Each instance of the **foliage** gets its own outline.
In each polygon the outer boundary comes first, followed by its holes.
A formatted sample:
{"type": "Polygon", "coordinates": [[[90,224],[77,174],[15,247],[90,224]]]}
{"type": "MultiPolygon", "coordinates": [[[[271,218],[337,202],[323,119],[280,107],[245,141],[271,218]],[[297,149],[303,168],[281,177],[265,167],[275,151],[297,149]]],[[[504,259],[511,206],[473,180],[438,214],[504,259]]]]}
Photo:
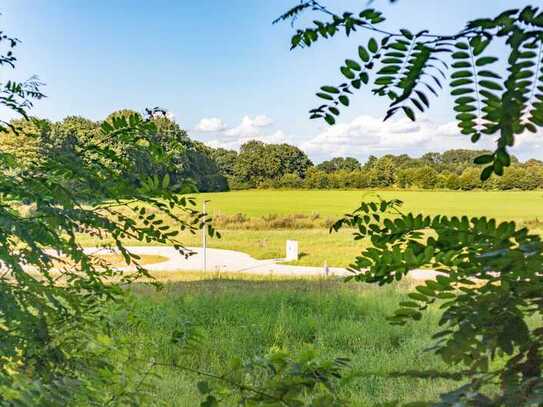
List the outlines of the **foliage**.
{"type": "MultiPolygon", "coordinates": [[[[9,80],[6,82],[0,82],[0,105],[8,109],[27,119],[27,110],[33,106],[33,100],[42,98],[45,96],[40,89],[41,84],[37,77],[33,77],[23,82],[9,80]]],[[[0,31],[0,68],[15,68],[16,58],[13,50],[19,42],[19,40],[7,34],[3,31],[0,31]]],[[[11,127],[7,121],[0,119],[0,133],[11,127]]]]}
{"type": "Polygon", "coordinates": [[[265,181],[280,179],[284,174],[294,174],[302,178],[312,163],[306,155],[297,147],[286,144],[268,144],[258,141],[250,141],[242,145],[234,166],[234,175],[239,182],[246,183],[253,187],[257,186],[265,181]]]}
{"type": "MultiPolygon", "coordinates": [[[[113,139],[103,141],[118,155],[124,157],[132,162],[130,169],[121,171],[113,160],[103,158],[102,165],[109,166],[115,174],[128,180],[134,188],[142,187],[142,179],[157,175],[160,179],[167,175],[170,181],[169,190],[174,191],[186,191],[190,189],[189,180],[200,192],[228,190],[227,179],[219,173],[218,164],[210,157],[211,151],[202,144],[191,140],[186,133],[179,125],[160,112],[154,112],[147,118],[156,126],[156,133],[153,137],[154,148],[160,148],[164,159],[160,162],[152,158],[149,150],[113,139]]],[[[101,122],[94,122],[82,117],[73,116],[66,118],[59,122],[53,122],[42,120],[14,120],[10,123],[12,130],[1,135],[1,139],[5,149],[17,157],[20,168],[46,156],[68,155],[77,160],[80,150],[87,144],[92,144],[96,138],[100,138],[101,122]]],[[[105,121],[111,124],[115,118],[126,118],[136,116],[139,120],[143,120],[142,114],[125,109],[109,114],[105,121]]],[[[69,187],[76,188],[78,184],[72,180],[69,187]]]]}
{"type": "MultiPolygon", "coordinates": [[[[80,119],[66,119],[60,126],[36,119],[17,129],[7,124],[0,130],[6,131],[10,128],[12,137],[38,139],[29,152],[35,159],[22,163],[16,154],[4,147],[0,153],[0,267],[0,404],[26,406],[143,404],[147,387],[133,388],[131,383],[139,376],[139,371],[123,369],[121,357],[113,363],[107,356],[115,346],[123,354],[122,344],[114,341],[109,335],[107,315],[103,313],[103,305],[111,301],[123,303],[123,286],[148,274],[138,261],[123,245],[123,239],[169,244],[188,255],[178,236],[183,231],[194,232],[210,222],[209,218],[194,209],[192,199],[172,193],[169,177],[150,177],[140,174],[141,188],[135,189],[129,179],[118,175],[137,173],[137,161],[121,153],[129,149],[137,155],[145,153],[151,164],[170,165],[169,155],[157,141],[158,127],[152,110],[148,117],[132,114],[117,116],[101,123],[91,137],[74,137],[79,130],[84,134],[94,124],[80,119]],[[109,241],[128,263],[134,265],[135,272],[128,275],[90,256],[80,245],[80,232],[109,241]],[[27,127],[36,130],[22,136],[27,127]]],[[[27,118],[26,110],[41,93],[9,82],[3,86],[4,92],[0,104],[27,118]]],[[[14,66],[15,59],[10,48],[1,58],[3,65],[14,66]]],[[[1,36],[12,49],[17,41],[1,36]]],[[[216,234],[211,226],[210,235],[216,234]]]]}
{"type": "MultiPolygon", "coordinates": [[[[163,273],[167,280],[174,274],[177,281],[165,285],[165,289],[158,292],[142,284],[131,287],[135,294],[134,311],[138,324],[126,319],[124,313],[112,313],[115,321],[113,335],[134,342],[130,364],[144,367],[138,360],[154,360],[160,379],[153,393],[155,402],[175,406],[197,406],[203,398],[197,387],[198,381],[207,381],[212,389],[222,388],[215,378],[199,376],[181,367],[186,367],[217,376],[227,375],[231,370],[231,360],[235,359],[255,373],[261,370],[255,366],[255,360],[269,359],[267,355],[288,351],[290,361],[300,361],[303,354],[317,352],[313,360],[320,364],[334,361],[339,356],[350,358],[349,367],[342,369],[340,381],[332,378],[337,385],[335,390],[345,406],[364,406],[395,399],[407,402],[418,399],[430,400],[443,392],[453,389],[457,382],[446,377],[434,378],[416,378],[400,375],[388,381],[386,375],[414,364],[424,364],[428,369],[443,370],[443,363],[432,353],[421,353],[420,349],[431,344],[431,332],[437,324],[438,310],[430,310],[420,323],[402,327],[383,323],[384,316],[394,311],[398,302],[407,298],[408,287],[394,286],[383,288],[358,284],[344,284],[341,280],[312,277],[298,278],[240,273],[203,274],[202,273],[163,273]],[[184,339],[194,331],[200,338],[196,346],[189,351],[170,340],[172,331],[182,331],[184,339]]],[[[266,372],[264,378],[253,374],[241,382],[248,385],[252,383],[261,388],[259,379],[270,378],[271,373],[266,372]]],[[[233,389],[232,399],[224,400],[221,405],[236,406],[238,391],[233,389]]]]}
{"type": "Polygon", "coordinates": [[[324,360],[312,349],[307,349],[294,356],[284,351],[275,349],[261,357],[257,357],[244,365],[239,359],[233,359],[226,374],[213,381],[200,381],[197,388],[205,398],[201,405],[203,407],[217,406],[221,403],[238,399],[237,405],[242,406],[275,405],[280,406],[342,406],[346,403],[337,396],[338,385],[348,361],[342,358],[338,358],[331,360],[324,360]]]}
{"type": "Polygon", "coordinates": [[[351,267],[353,279],[381,285],[400,280],[411,270],[428,267],[441,273],[437,278],[417,287],[391,318],[392,323],[404,324],[407,320],[420,320],[423,311],[436,301],[443,311],[440,323],[441,328],[434,336],[436,342],[433,348],[447,364],[464,364],[468,369],[469,384],[453,394],[455,402],[466,402],[475,392],[486,405],[538,405],[542,403],[543,385],[541,366],[543,328],[541,324],[543,281],[543,243],[538,235],[530,234],[527,229],[517,227],[513,221],[500,223],[485,217],[473,218],[403,214],[399,209],[402,201],[394,200],[363,203],[357,210],[338,221],[331,229],[338,230],[343,226],[355,227],[355,240],[369,238],[372,244],[357,257],[351,267]],[[482,385],[498,380],[502,393],[482,395],[482,385]],[[491,363],[498,359],[505,360],[502,366],[491,363]]]}
{"type": "Polygon", "coordinates": [[[225,176],[230,177],[234,176],[234,170],[235,162],[237,158],[237,152],[232,150],[228,150],[223,148],[216,148],[214,149],[210,148],[210,157],[216,162],[221,174],[225,176]]]}
{"type": "MultiPolygon", "coordinates": [[[[486,150],[451,149],[442,153],[430,152],[419,158],[413,158],[406,154],[397,155],[387,154],[379,158],[372,156],[362,165],[352,157],[336,157],[314,166],[308,164],[308,159],[293,146],[282,145],[283,147],[256,142],[251,142],[243,146],[240,156],[234,151],[206,147],[197,143],[216,164],[221,175],[228,178],[228,189],[268,188],[341,189],[366,188],[410,188],[466,190],[478,189],[495,190],[531,190],[543,188],[543,164],[533,159],[522,164],[515,156],[511,156],[510,174],[503,177],[495,177],[484,182],[479,180],[479,171],[473,161],[476,157],[490,153],[486,150]],[[285,172],[291,168],[295,172],[285,172]],[[298,164],[288,164],[294,162],[298,164]]],[[[205,163],[205,159],[198,162],[205,163]]],[[[193,165],[198,169],[198,164],[193,165]]]]}
{"type": "Polygon", "coordinates": [[[341,108],[350,105],[349,96],[364,85],[373,84],[372,93],[390,100],[385,120],[402,110],[411,120],[415,120],[415,111],[424,112],[430,105],[429,93],[437,97],[446,80],[450,80],[451,94],[455,100],[455,111],[459,129],[475,143],[483,136],[497,135],[497,146],[493,152],[479,156],[475,163],[487,165],[481,173],[481,179],[486,181],[492,174],[503,175],[503,169],[511,164],[509,149],[514,143],[516,135],[528,131],[536,133],[543,124],[543,95],[540,88],[543,82],[542,43],[543,12],[532,6],[504,11],[494,18],[481,18],[468,22],[465,28],[451,35],[435,35],[426,30],[414,33],[406,29],[391,33],[376,26],[386,20],[378,10],[366,9],[358,13],[347,12],[336,14],[314,0],[300,2],[275,22],[296,18],[309,10],[326,15],[327,21],[314,20],[309,28],[297,30],[291,41],[291,49],[312,45],[322,39],[329,39],[342,30],[347,37],[359,29],[376,33],[380,38],[372,37],[358,47],[357,56],[346,60],[340,71],[347,81],[337,86],[323,86],[316,95],[326,102],[309,112],[312,119],[323,119],[330,124],[334,124],[341,108]],[[507,72],[503,78],[494,65],[498,58],[488,54],[487,49],[499,42],[508,47],[507,72]]]}
{"type": "Polygon", "coordinates": [[[490,179],[482,182],[479,177],[480,170],[473,163],[473,159],[481,154],[485,154],[486,150],[459,150],[449,150],[442,153],[427,153],[419,158],[412,158],[406,154],[396,155],[388,154],[379,158],[375,157],[369,159],[363,166],[359,166],[352,170],[344,169],[335,169],[335,164],[342,163],[343,158],[335,158],[308,169],[303,179],[288,174],[283,178],[270,180],[266,183],[261,182],[258,187],[279,188],[334,189],[369,188],[410,188],[433,189],[470,190],[476,189],[495,190],[509,190],[513,189],[526,190],[543,189],[543,165],[539,164],[537,160],[521,163],[513,156],[512,165],[504,176],[490,179]]]}
{"type": "MultiPolygon", "coordinates": [[[[403,214],[399,209],[401,201],[363,202],[359,209],[339,220],[331,230],[347,226],[356,228],[355,240],[369,239],[371,243],[356,259],[352,267],[353,279],[382,285],[401,279],[412,269],[429,266],[442,274],[417,288],[391,319],[395,323],[421,319],[422,311],[437,301],[443,311],[434,349],[447,364],[464,364],[468,369],[469,383],[452,392],[441,396],[438,406],[523,406],[543,404],[541,345],[541,297],[543,261],[541,238],[511,222],[498,224],[494,219],[403,214]],[[489,390],[487,384],[498,383],[497,390],[489,390]]],[[[474,163],[486,167],[481,171],[468,167],[459,175],[451,171],[444,179],[445,185],[476,185],[473,174],[485,182],[493,173],[501,177],[513,161],[509,151],[518,135],[528,131],[535,133],[543,126],[543,105],[542,86],[543,12],[532,6],[505,11],[493,18],[482,18],[468,22],[465,28],[452,35],[434,35],[425,30],[414,34],[405,28],[392,33],[375,26],[385,20],[381,13],[373,9],[335,14],[315,0],[307,0],[295,6],[276,21],[296,19],[301,13],[312,10],[325,15],[329,21],[313,21],[313,27],[297,30],[291,40],[292,48],[310,46],[322,38],[330,38],[341,30],[348,36],[359,29],[378,33],[380,39],[371,38],[359,46],[357,58],[346,60],[340,71],[348,81],[337,86],[323,86],[317,94],[326,103],[310,111],[311,118],[334,124],[342,106],[350,105],[349,95],[370,82],[370,74],[374,75],[372,93],[390,100],[385,120],[402,110],[411,120],[416,121],[415,109],[423,112],[431,106],[428,91],[435,96],[448,78],[459,130],[475,143],[484,136],[496,136],[496,149],[475,158],[474,163]],[[485,51],[497,43],[502,43],[509,50],[504,78],[493,65],[499,60],[485,51]]],[[[420,169],[406,168],[400,177],[402,184],[419,177],[421,184],[431,184],[436,177],[430,166],[420,169]]],[[[384,171],[391,165],[389,160],[382,163],[384,171]]],[[[425,159],[434,163],[437,157],[429,155],[425,159]]]]}
{"type": "Polygon", "coordinates": [[[324,161],[317,165],[317,169],[324,171],[324,172],[329,173],[341,170],[349,171],[353,171],[359,169],[360,165],[359,161],[355,158],[351,157],[335,157],[330,160],[324,161]]]}

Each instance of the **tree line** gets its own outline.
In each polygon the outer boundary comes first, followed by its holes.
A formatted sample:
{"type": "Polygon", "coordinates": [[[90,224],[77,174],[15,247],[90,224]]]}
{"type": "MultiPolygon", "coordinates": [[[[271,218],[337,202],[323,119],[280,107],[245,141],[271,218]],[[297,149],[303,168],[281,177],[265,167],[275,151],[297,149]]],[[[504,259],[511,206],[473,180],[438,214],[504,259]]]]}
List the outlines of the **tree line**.
{"type": "MultiPolygon", "coordinates": [[[[431,152],[417,158],[404,154],[397,155],[389,154],[380,157],[370,156],[365,163],[353,157],[336,157],[315,165],[300,148],[287,144],[268,144],[253,140],[242,145],[239,152],[222,148],[212,148],[190,138],[185,130],[164,114],[154,112],[153,120],[157,128],[156,144],[171,158],[169,167],[153,165],[146,152],[115,141],[115,149],[134,164],[135,172],[120,175],[130,180],[135,188],[142,188],[141,179],[168,176],[171,191],[180,191],[187,188],[203,192],[221,191],[256,188],[316,189],[380,188],[437,189],[464,190],[482,189],[495,190],[530,190],[543,188],[543,161],[532,159],[522,162],[513,156],[511,168],[501,177],[494,177],[482,182],[480,178],[480,167],[474,163],[476,157],[489,153],[485,150],[452,149],[441,153],[431,152]]],[[[16,120],[11,122],[12,130],[1,137],[3,145],[15,154],[22,168],[28,163],[47,155],[71,155],[77,158],[77,151],[99,131],[102,122],[75,116],[69,116],[58,122],[43,120],[24,121],[16,120]],[[27,140],[21,144],[21,137],[27,140]]],[[[137,112],[125,109],[111,113],[103,122],[110,122],[117,117],[127,117],[137,112]]]]}
{"type": "Polygon", "coordinates": [[[509,190],[513,189],[528,190],[543,188],[543,161],[532,159],[522,163],[513,155],[511,169],[501,177],[494,177],[485,181],[480,180],[480,167],[474,163],[475,158],[488,152],[484,150],[455,149],[439,153],[427,153],[417,159],[406,154],[396,155],[388,154],[378,158],[371,155],[364,164],[352,157],[336,157],[314,165],[304,152],[295,146],[267,144],[256,141],[250,141],[242,146],[239,152],[222,149],[212,149],[211,154],[223,175],[227,177],[230,188],[235,189],[258,188],[282,188],[333,189],[356,188],[406,188],[462,190],[483,189],[509,190]]]}
{"type": "MultiPolygon", "coordinates": [[[[156,128],[156,134],[152,135],[153,143],[136,148],[117,134],[106,140],[102,140],[102,147],[109,147],[112,157],[121,156],[126,163],[131,163],[129,172],[123,171],[115,160],[102,157],[100,164],[115,172],[119,176],[130,182],[133,188],[145,189],[149,187],[143,180],[156,179],[162,182],[166,176],[171,191],[180,192],[188,189],[203,192],[228,190],[227,178],[219,171],[217,163],[211,158],[210,149],[202,143],[191,139],[183,129],[163,112],[158,110],[152,113],[150,121],[156,128]],[[158,151],[153,150],[159,150],[168,157],[167,163],[156,163],[149,157],[158,151]]],[[[30,165],[47,157],[69,156],[74,160],[81,160],[81,152],[88,148],[102,130],[103,125],[112,126],[115,120],[135,117],[142,119],[143,115],[127,109],[112,112],[103,121],[95,121],[79,116],[69,116],[58,122],[33,118],[32,120],[19,119],[10,121],[10,130],[1,135],[1,140],[4,150],[11,153],[17,159],[19,171],[23,171],[30,165]]],[[[77,187],[77,180],[71,179],[69,187],[77,187]]]]}

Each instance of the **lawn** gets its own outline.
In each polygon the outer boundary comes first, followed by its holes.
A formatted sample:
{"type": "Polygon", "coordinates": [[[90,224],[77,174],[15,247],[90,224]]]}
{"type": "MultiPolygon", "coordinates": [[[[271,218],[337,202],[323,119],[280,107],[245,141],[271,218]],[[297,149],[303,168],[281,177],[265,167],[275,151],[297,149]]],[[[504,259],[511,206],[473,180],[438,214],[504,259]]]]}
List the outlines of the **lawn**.
{"type": "MultiPolygon", "coordinates": [[[[536,226],[532,229],[539,233],[543,232],[543,191],[501,191],[497,192],[475,191],[464,192],[454,191],[354,191],[328,190],[316,191],[296,190],[292,191],[274,190],[252,190],[221,193],[206,193],[197,196],[199,200],[206,199],[210,214],[214,215],[242,213],[252,217],[261,217],[271,214],[318,214],[322,217],[335,219],[343,214],[356,208],[363,199],[374,199],[379,195],[386,199],[397,198],[404,201],[404,210],[431,215],[442,214],[450,216],[486,216],[504,220],[514,220],[521,223],[536,226]]],[[[219,248],[244,251],[260,259],[284,257],[286,239],[299,240],[301,257],[296,264],[315,266],[323,266],[325,262],[330,266],[348,266],[363,247],[364,242],[353,240],[349,231],[329,234],[329,230],[321,227],[316,229],[270,230],[221,230],[224,238],[210,240],[209,246],[219,248]]],[[[199,236],[188,236],[186,240],[189,245],[200,245],[199,236]]]]}
{"type": "MultiPolygon", "coordinates": [[[[160,292],[143,285],[135,285],[134,318],[127,319],[122,315],[117,316],[115,333],[134,343],[133,354],[140,360],[156,359],[161,365],[175,363],[192,368],[219,374],[225,371],[228,361],[235,356],[245,360],[266,353],[273,347],[296,352],[307,346],[315,347],[322,356],[346,357],[351,360],[350,379],[343,389],[343,394],[349,401],[349,406],[365,406],[393,400],[405,401],[434,399],[441,393],[459,384],[442,378],[426,379],[402,376],[402,372],[415,369],[446,371],[444,365],[434,354],[422,351],[431,344],[431,334],[436,328],[438,312],[432,307],[421,321],[401,327],[389,325],[385,320],[404,297],[408,287],[396,285],[381,288],[355,283],[344,283],[333,280],[290,280],[253,277],[249,280],[231,279],[207,279],[188,273],[190,280],[167,284],[160,292]],[[189,353],[185,353],[170,340],[173,330],[182,326],[196,327],[203,335],[199,345],[189,353]],[[388,374],[398,374],[393,379],[388,374]]],[[[168,405],[183,406],[198,406],[199,396],[195,386],[199,376],[172,368],[160,367],[155,400],[168,405]]]]}
{"type": "MultiPolygon", "coordinates": [[[[336,219],[343,214],[356,208],[363,199],[375,199],[377,195],[387,198],[398,198],[405,202],[404,210],[431,215],[434,214],[480,216],[494,217],[500,220],[513,220],[527,225],[534,231],[543,233],[543,191],[501,191],[497,192],[475,191],[464,192],[454,191],[357,191],[327,190],[251,190],[220,193],[208,193],[195,195],[200,203],[203,199],[208,200],[208,212],[216,217],[240,213],[252,218],[262,218],[271,214],[288,215],[298,214],[319,215],[319,222],[336,219]]],[[[248,229],[229,226],[225,228],[218,227],[222,234],[222,239],[209,239],[209,247],[243,251],[259,259],[279,258],[285,256],[285,240],[290,239],[299,241],[301,256],[297,265],[323,266],[325,262],[330,266],[348,266],[363,247],[364,242],[353,240],[348,230],[330,234],[328,229],[321,226],[305,229],[287,229],[283,228],[267,229],[248,229]]],[[[201,235],[187,235],[182,239],[187,246],[201,246],[201,235]]],[[[85,238],[86,245],[95,245],[97,241],[85,238]]],[[[127,244],[142,244],[134,241],[127,244]]]]}
{"type": "Polygon", "coordinates": [[[304,213],[308,214],[317,213],[324,217],[337,217],[356,208],[362,200],[375,198],[379,195],[386,199],[396,198],[404,201],[404,210],[427,214],[443,214],[451,216],[486,216],[506,220],[530,221],[538,218],[543,220],[543,191],[405,191],[322,190],[251,190],[247,191],[235,191],[223,193],[207,193],[198,195],[199,199],[209,200],[208,209],[210,214],[229,214],[240,213],[257,217],[273,213],[282,214],[304,213]]]}

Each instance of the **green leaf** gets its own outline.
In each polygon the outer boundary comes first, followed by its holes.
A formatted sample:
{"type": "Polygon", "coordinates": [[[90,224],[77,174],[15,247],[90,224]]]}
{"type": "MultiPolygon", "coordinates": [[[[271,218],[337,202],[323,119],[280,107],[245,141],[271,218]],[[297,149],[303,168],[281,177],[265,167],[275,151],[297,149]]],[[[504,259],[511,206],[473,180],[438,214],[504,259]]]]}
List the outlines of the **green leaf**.
{"type": "Polygon", "coordinates": [[[473,77],[473,73],[471,71],[467,70],[463,70],[461,71],[457,71],[452,74],[451,77],[453,79],[473,77]]]}
{"type": "Polygon", "coordinates": [[[463,68],[469,68],[471,67],[471,63],[467,61],[455,61],[451,66],[456,69],[463,68]]]}
{"type": "Polygon", "coordinates": [[[321,90],[325,91],[324,92],[336,94],[340,93],[339,89],[335,88],[337,87],[328,86],[324,86],[320,88],[322,89],[321,90]]]}
{"type": "Polygon", "coordinates": [[[483,66],[494,63],[495,62],[499,59],[495,57],[482,57],[476,60],[476,65],[479,66],[483,66]]]}
{"type": "Polygon", "coordinates": [[[471,40],[472,52],[474,56],[478,56],[484,52],[484,51],[490,43],[490,40],[483,40],[481,37],[477,36],[479,37],[475,37],[471,40]]]}
{"type": "Polygon", "coordinates": [[[375,54],[378,50],[378,45],[377,41],[373,38],[370,38],[369,42],[368,43],[368,48],[370,51],[371,52],[375,54]]]}
{"type": "Polygon", "coordinates": [[[407,116],[413,121],[415,121],[416,120],[415,115],[413,111],[410,107],[406,106],[402,106],[402,109],[406,115],[407,116]]]}
{"type": "Polygon", "coordinates": [[[463,78],[459,79],[458,79],[451,82],[450,85],[452,87],[456,87],[474,83],[475,82],[471,79],[463,78]]]}
{"type": "Polygon", "coordinates": [[[494,167],[492,164],[491,166],[485,167],[481,173],[480,177],[481,181],[485,181],[490,178],[490,177],[494,171],[494,167]]]}
{"type": "Polygon", "coordinates": [[[503,89],[501,85],[498,83],[493,81],[487,80],[481,80],[480,82],[479,80],[479,85],[482,87],[493,90],[501,90],[503,89]]]}
{"type": "Polygon", "coordinates": [[[168,173],[166,173],[162,180],[162,187],[163,189],[167,189],[169,187],[170,183],[170,177],[168,173]]]}
{"type": "Polygon", "coordinates": [[[408,49],[406,45],[401,43],[395,42],[396,43],[392,43],[389,47],[396,50],[403,51],[407,51],[408,49]]]}
{"type": "Polygon", "coordinates": [[[317,95],[317,96],[323,99],[332,101],[333,99],[334,101],[334,97],[326,93],[319,92],[315,94],[317,95]]]}
{"type": "Polygon", "coordinates": [[[405,29],[400,29],[401,34],[408,39],[411,40],[413,39],[413,35],[409,30],[405,29]]]}
{"type": "Polygon", "coordinates": [[[501,79],[501,76],[491,71],[486,70],[482,70],[478,72],[478,74],[479,76],[495,78],[496,79],[501,79]]]}
{"type": "Polygon", "coordinates": [[[363,46],[359,46],[358,49],[359,56],[362,61],[367,62],[370,60],[370,56],[368,52],[363,46]]]}
{"type": "Polygon", "coordinates": [[[349,59],[345,60],[347,67],[351,69],[356,71],[360,71],[362,69],[360,65],[356,61],[349,59]]]}
{"type": "Polygon", "coordinates": [[[493,162],[493,155],[489,154],[485,154],[487,155],[482,155],[477,157],[474,159],[474,163],[479,165],[482,164],[487,164],[493,162]]]}
{"type": "Polygon", "coordinates": [[[464,51],[459,51],[455,52],[451,55],[453,59],[466,59],[470,58],[470,54],[464,51]]]}
{"type": "Polygon", "coordinates": [[[353,79],[355,78],[355,74],[347,67],[343,66],[340,69],[341,73],[346,77],[349,79],[353,79]]]}
{"type": "Polygon", "coordinates": [[[423,92],[416,90],[415,92],[419,97],[421,100],[426,106],[427,107],[431,106],[430,105],[429,101],[427,97],[423,92]]]}
{"type": "Polygon", "coordinates": [[[349,106],[349,99],[346,95],[342,95],[338,97],[339,101],[339,102],[345,106],[349,106]]]}
{"type": "Polygon", "coordinates": [[[325,119],[326,122],[330,125],[334,125],[335,123],[335,118],[330,114],[326,114],[324,119],[325,119]]]}
{"type": "Polygon", "coordinates": [[[475,102],[477,100],[473,97],[469,96],[463,96],[456,99],[455,98],[455,103],[458,104],[462,104],[475,102]]]}

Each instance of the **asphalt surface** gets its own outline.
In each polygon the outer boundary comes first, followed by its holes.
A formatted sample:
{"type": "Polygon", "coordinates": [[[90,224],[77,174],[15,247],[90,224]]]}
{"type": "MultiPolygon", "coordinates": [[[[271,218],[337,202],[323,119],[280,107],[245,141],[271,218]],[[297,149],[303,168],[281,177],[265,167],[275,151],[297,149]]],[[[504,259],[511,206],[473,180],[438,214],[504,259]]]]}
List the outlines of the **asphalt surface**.
{"type": "MultiPolygon", "coordinates": [[[[347,276],[353,274],[344,268],[332,267],[327,268],[281,264],[285,259],[278,259],[258,260],[245,253],[237,251],[207,248],[205,272],[262,274],[266,275],[297,276],[347,276]]],[[[144,267],[151,271],[204,271],[203,248],[188,248],[192,254],[186,257],[172,247],[162,246],[127,247],[130,252],[139,255],[158,255],[168,258],[164,261],[147,265],[144,267]]],[[[436,278],[437,272],[430,270],[412,270],[409,275],[413,280],[424,280],[436,278]]],[[[87,248],[86,251],[90,253],[107,253],[107,249],[87,248]]]]}

